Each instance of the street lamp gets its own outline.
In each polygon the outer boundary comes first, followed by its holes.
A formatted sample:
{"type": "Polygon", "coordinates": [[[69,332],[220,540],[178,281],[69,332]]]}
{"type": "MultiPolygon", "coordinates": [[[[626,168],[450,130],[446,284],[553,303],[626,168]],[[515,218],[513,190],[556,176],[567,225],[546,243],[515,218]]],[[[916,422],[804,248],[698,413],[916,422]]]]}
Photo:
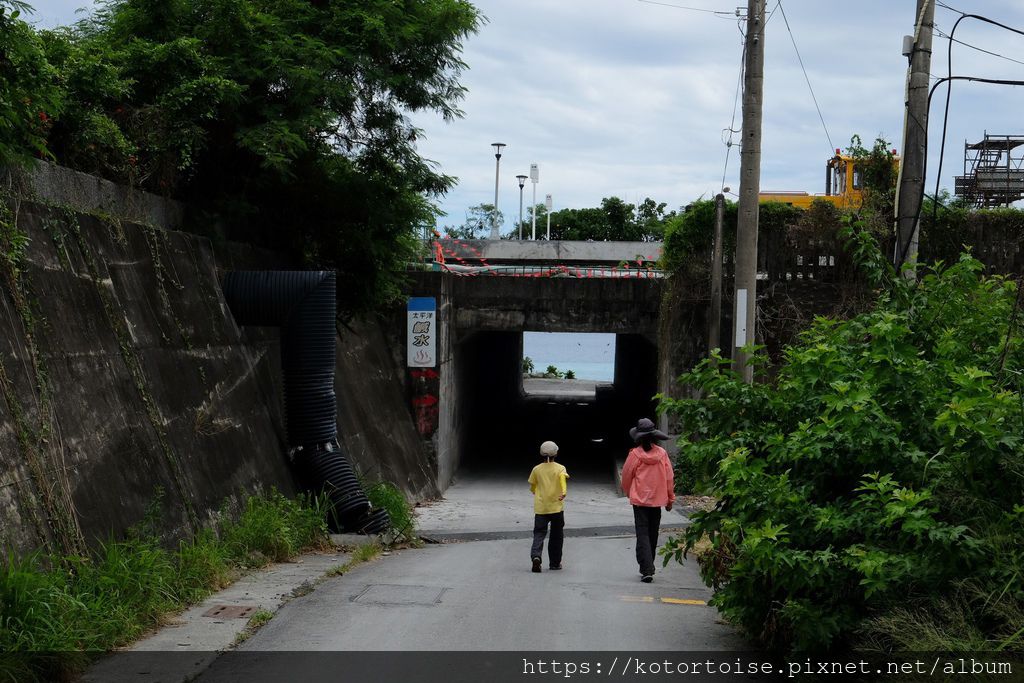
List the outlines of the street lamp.
{"type": "Polygon", "coordinates": [[[530,178],[533,185],[533,199],[531,215],[532,215],[531,240],[535,240],[536,218],[536,189],[539,178],[539,166],[535,163],[530,166],[530,178]]]}
{"type": "Polygon", "coordinates": [[[496,165],[495,188],[495,195],[492,218],[492,226],[490,238],[495,240],[499,238],[498,220],[497,216],[498,206],[498,190],[500,161],[502,148],[507,145],[504,143],[496,142],[491,145],[495,150],[496,165]]]}
{"type": "Polygon", "coordinates": [[[520,192],[519,220],[518,235],[519,240],[522,240],[523,212],[523,189],[528,176],[524,175],[517,175],[516,177],[518,181],[520,192]]]}

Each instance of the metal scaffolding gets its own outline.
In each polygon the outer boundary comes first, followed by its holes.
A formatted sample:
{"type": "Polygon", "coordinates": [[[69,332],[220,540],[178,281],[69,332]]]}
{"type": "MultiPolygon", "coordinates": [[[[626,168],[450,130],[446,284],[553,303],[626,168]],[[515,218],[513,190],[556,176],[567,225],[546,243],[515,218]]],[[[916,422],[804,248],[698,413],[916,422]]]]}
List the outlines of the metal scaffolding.
{"type": "Polygon", "coordinates": [[[982,141],[975,143],[965,143],[964,166],[964,175],[955,177],[955,194],[969,204],[978,207],[988,207],[1007,206],[1024,197],[1024,150],[1018,149],[1024,146],[1024,135],[991,135],[986,132],[982,141]]]}

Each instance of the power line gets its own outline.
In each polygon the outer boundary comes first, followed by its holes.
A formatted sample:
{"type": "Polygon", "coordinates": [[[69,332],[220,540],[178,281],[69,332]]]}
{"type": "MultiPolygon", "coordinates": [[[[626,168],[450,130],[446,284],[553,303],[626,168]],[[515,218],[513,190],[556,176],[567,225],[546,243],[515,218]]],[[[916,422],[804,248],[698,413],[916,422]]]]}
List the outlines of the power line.
{"type": "MultiPolygon", "coordinates": [[[[947,46],[947,71],[948,83],[944,110],[942,134],[941,138],[938,168],[936,175],[936,183],[935,198],[933,202],[933,223],[937,215],[938,194],[941,182],[941,172],[943,164],[952,87],[952,47],[956,30],[962,20],[970,18],[989,23],[1018,34],[1024,35],[1024,31],[1007,26],[983,16],[960,12],[961,16],[956,20],[949,36],[949,42],[947,46]]],[[[939,2],[947,9],[953,10],[952,8],[939,2]]],[[[938,86],[937,82],[931,90],[938,86]]],[[[932,95],[929,94],[929,102],[932,95]]],[[[995,55],[1008,59],[1000,55],[995,55]]]]}
{"type": "Polygon", "coordinates": [[[741,62],[734,99],[734,104],[731,121],[728,130],[729,132],[728,141],[725,142],[727,149],[723,171],[722,181],[720,189],[725,187],[725,183],[731,150],[733,144],[732,137],[737,131],[735,128],[736,113],[739,100],[739,96],[745,68],[746,48],[745,43],[741,54],[741,62]]]}
{"type": "MultiPolygon", "coordinates": [[[[767,13],[767,17],[761,27],[760,32],[762,35],[764,31],[777,10],[780,8],[781,0],[777,0],[775,7],[771,11],[767,13]]],[[[737,9],[738,25],[740,35],[744,37],[745,41],[745,33],[743,29],[743,23],[746,19],[746,15],[740,15],[737,9]]]]}
{"type": "MultiPolygon", "coordinates": [[[[940,85],[954,81],[964,81],[999,85],[1024,86],[1024,80],[1002,79],[996,79],[968,76],[949,76],[941,79],[930,88],[928,99],[928,109],[930,109],[931,99],[935,91],[940,85]]],[[[910,242],[903,244],[897,245],[901,262],[905,259],[910,247],[910,242]]],[[[921,175],[926,175],[927,161],[927,151],[928,139],[926,134],[924,141],[925,146],[924,165],[921,175]]],[[[915,223],[920,219],[921,209],[924,202],[920,202],[918,206],[915,223]]],[[[943,143],[944,141],[948,111],[943,124],[943,143]]],[[[924,186],[922,182],[921,196],[924,197],[924,186]]],[[[941,167],[938,174],[941,175],[941,167]]]]}
{"type": "MultiPolygon", "coordinates": [[[[938,80],[929,88],[927,110],[930,110],[931,99],[936,89],[943,83],[947,83],[947,90],[939,158],[939,166],[936,181],[936,189],[933,207],[933,221],[937,211],[938,193],[941,181],[941,170],[943,162],[952,86],[953,81],[958,80],[1003,85],[1024,86],[1024,81],[952,75],[952,38],[947,47],[947,77],[938,80]]],[[[946,9],[960,14],[951,32],[951,38],[960,22],[967,18],[973,18],[1024,36],[1024,31],[1001,23],[984,16],[965,13],[937,0],[936,4],[946,9]]],[[[927,130],[920,121],[914,121],[924,132],[924,157],[922,169],[922,178],[926,175],[928,139],[927,130]]],[[[912,237],[904,244],[897,243],[896,247],[900,263],[906,256],[913,242],[912,237]]],[[[921,200],[918,205],[914,222],[917,223],[920,219],[925,191],[922,180],[921,191],[921,200]]]]}
{"type": "MultiPolygon", "coordinates": [[[[1020,35],[1024,35],[1024,30],[1007,25],[992,19],[985,16],[961,12],[941,3],[938,3],[945,8],[960,13],[961,15],[957,22],[965,18],[972,18],[1004,29],[1016,33],[1020,35]]],[[[956,24],[954,24],[953,34],[955,32],[956,24]]]]}
{"type": "Polygon", "coordinates": [[[714,15],[718,15],[722,18],[727,18],[735,15],[735,12],[712,10],[704,8],[700,8],[673,4],[669,3],[661,2],[654,0],[638,0],[639,2],[673,8],[699,12],[709,13],[714,15]]]}
{"type": "Polygon", "coordinates": [[[962,14],[966,14],[965,13],[944,3],[939,0],[937,0],[936,5],[945,9],[962,14]]]}
{"type": "Polygon", "coordinates": [[[777,6],[780,10],[800,65],[821,122],[829,144],[829,150],[830,154],[835,147],[832,142],[819,105],[812,87],[798,48],[781,0],[779,1],[777,6]]]}
{"type": "Polygon", "coordinates": [[[940,37],[965,47],[969,47],[973,50],[977,50],[986,54],[1013,62],[1019,65],[1024,65],[1024,61],[1010,57],[1004,54],[999,54],[998,52],[994,52],[970,43],[966,43],[962,40],[957,40],[951,36],[947,35],[940,29],[936,29],[935,31],[940,37]]]}

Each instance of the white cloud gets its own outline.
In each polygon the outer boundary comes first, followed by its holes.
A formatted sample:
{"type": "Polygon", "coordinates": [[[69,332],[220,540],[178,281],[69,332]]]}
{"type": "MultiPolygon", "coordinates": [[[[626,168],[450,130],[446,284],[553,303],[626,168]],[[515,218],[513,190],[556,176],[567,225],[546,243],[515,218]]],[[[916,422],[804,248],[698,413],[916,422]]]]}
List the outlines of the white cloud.
{"type": "MultiPolygon", "coordinates": [[[[452,215],[443,222],[460,223],[468,206],[493,201],[495,162],[490,142],[507,142],[501,162],[500,206],[510,224],[518,214],[519,189],[515,177],[535,161],[541,167],[538,201],[551,192],[556,207],[596,207],[604,196],[618,195],[631,202],[648,196],[676,207],[720,190],[727,151],[721,139],[732,118],[742,43],[737,19],[632,0],[477,0],[475,4],[490,21],[465,43],[464,58],[470,67],[462,79],[470,91],[462,104],[466,117],[447,124],[434,115],[416,115],[413,121],[424,130],[419,151],[461,182],[439,204],[452,215]]],[[[766,29],[761,187],[821,192],[824,181],[824,163],[833,146],[846,147],[854,133],[869,145],[880,133],[896,147],[901,147],[906,60],[900,53],[903,35],[913,32],[914,3],[888,0],[785,0],[783,7],[831,138],[827,140],[780,10],[773,15],[766,29]]],[[[985,133],[1024,134],[1024,89],[960,82],[953,85],[941,186],[952,188],[952,176],[962,171],[964,141],[978,141],[985,133]]],[[[957,29],[956,39],[1024,62],[1024,38],[976,20],[963,20],[957,29]]],[[[1024,78],[1024,65],[954,44],[953,73],[994,78],[1024,78]]],[[[948,4],[1019,28],[1024,27],[1024,5],[1017,0],[948,0],[948,4]]],[[[89,4],[87,0],[37,0],[37,19],[74,21],[73,8],[89,4]]],[[[929,191],[934,184],[945,96],[940,87],[932,104],[929,191]]],[[[732,13],[742,0],[663,0],[675,4],[732,13]]],[[[947,40],[935,37],[932,75],[945,76],[947,40]]],[[[725,184],[738,189],[739,149],[731,149],[725,184]]],[[[959,15],[940,7],[936,13],[936,27],[948,35],[959,15]]],[[[528,205],[533,195],[529,181],[523,194],[528,205]]]]}
{"type": "MultiPolygon", "coordinates": [[[[518,211],[518,188],[514,176],[536,162],[542,166],[538,195],[553,193],[556,206],[597,206],[603,197],[615,194],[633,202],[648,196],[676,207],[719,190],[727,151],[721,139],[732,118],[742,41],[736,20],[630,0],[518,0],[480,0],[476,4],[492,21],[466,44],[467,118],[448,126],[438,126],[428,117],[417,117],[427,136],[421,148],[461,181],[441,205],[453,213],[448,222],[459,222],[465,206],[493,199],[494,159],[488,143],[497,138],[508,144],[502,159],[499,204],[510,221],[518,211]]],[[[897,147],[901,146],[906,59],[900,54],[903,34],[912,33],[913,4],[868,0],[854,4],[827,0],[789,0],[783,7],[831,138],[827,138],[780,11],[767,26],[761,187],[821,192],[824,182],[824,164],[833,147],[846,147],[855,133],[869,146],[879,134],[897,147]]],[[[962,170],[963,141],[991,133],[1024,134],[1022,90],[957,83],[950,111],[942,187],[952,187],[952,176],[962,170]]],[[[1020,36],[964,20],[956,38],[1024,61],[1024,43],[1020,36]]],[[[955,44],[954,73],[1022,78],[1024,67],[955,44]]],[[[965,10],[1024,27],[1024,8],[1014,1],[976,0],[965,10]]],[[[937,95],[932,108],[932,170],[936,165],[944,96],[937,95]]],[[[932,74],[945,75],[947,41],[935,39],[932,74]]],[[[738,189],[739,148],[732,148],[725,184],[738,189]]],[[[711,0],[690,0],[676,4],[730,11],[735,7],[711,0]]],[[[941,31],[950,32],[957,15],[940,8],[935,19],[941,31]]]]}
{"type": "Polygon", "coordinates": [[[56,26],[70,24],[87,16],[88,12],[95,8],[94,0],[26,0],[33,9],[25,18],[31,23],[41,28],[52,28],[56,26]]]}

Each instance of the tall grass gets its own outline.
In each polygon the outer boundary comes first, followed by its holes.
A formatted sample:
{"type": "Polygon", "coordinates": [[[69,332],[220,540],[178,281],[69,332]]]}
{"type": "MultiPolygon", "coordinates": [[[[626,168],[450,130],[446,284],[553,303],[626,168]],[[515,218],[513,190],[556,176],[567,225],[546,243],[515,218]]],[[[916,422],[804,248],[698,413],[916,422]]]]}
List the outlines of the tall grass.
{"type": "Polygon", "coordinates": [[[146,519],[123,539],[104,542],[91,557],[44,556],[38,553],[19,558],[9,554],[0,562],[0,652],[8,655],[0,660],[0,680],[59,680],[84,667],[90,654],[105,652],[130,642],[163,623],[168,615],[200,600],[233,581],[241,570],[287,559],[303,549],[327,546],[327,533],[321,500],[302,498],[293,501],[274,491],[268,494],[248,497],[239,516],[225,515],[215,527],[206,529],[170,550],[163,547],[146,519]]]}
{"type": "Polygon", "coordinates": [[[367,497],[374,508],[383,508],[387,510],[391,524],[391,532],[394,536],[394,541],[411,540],[415,537],[415,520],[412,507],[403,494],[396,486],[387,482],[378,482],[365,488],[367,497]]]}
{"type": "Polygon", "coordinates": [[[865,650],[919,652],[986,652],[999,651],[1017,654],[1024,653],[1024,601],[1006,592],[986,592],[975,580],[964,580],[956,583],[947,595],[919,599],[895,606],[864,622],[859,632],[858,647],[865,650]]]}

